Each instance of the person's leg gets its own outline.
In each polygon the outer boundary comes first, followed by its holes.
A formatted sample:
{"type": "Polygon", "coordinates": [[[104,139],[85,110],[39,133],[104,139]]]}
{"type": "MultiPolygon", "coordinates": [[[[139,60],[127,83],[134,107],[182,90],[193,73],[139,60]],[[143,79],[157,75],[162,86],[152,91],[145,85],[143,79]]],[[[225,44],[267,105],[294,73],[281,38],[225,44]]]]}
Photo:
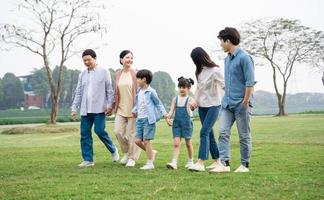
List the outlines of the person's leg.
{"type": "Polygon", "coordinates": [[[206,124],[204,127],[204,122],[206,117],[208,108],[204,108],[200,107],[199,106],[198,111],[200,119],[200,120],[202,127],[200,131],[200,141],[198,155],[198,162],[201,164],[203,164],[204,160],[207,160],[208,158],[209,150],[209,141],[207,129],[206,124]]]}
{"type": "Polygon", "coordinates": [[[144,142],[143,140],[145,148],[148,162],[151,162],[149,161],[153,162],[153,151],[152,146],[150,142],[150,140],[144,139],[144,142]]]}
{"type": "Polygon", "coordinates": [[[184,140],[186,141],[186,146],[188,154],[188,161],[191,160],[192,162],[193,156],[193,150],[192,139],[188,139],[184,140]]]}
{"type": "Polygon", "coordinates": [[[99,113],[101,114],[94,114],[94,130],[96,134],[97,134],[99,138],[110,152],[113,154],[116,152],[116,147],[113,143],[113,142],[109,136],[109,135],[105,130],[105,114],[103,113],[99,113]]]}
{"type": "Polygon", "coordinates": [[[89,114],[86,116],[81,116],[80,132],[81,136],[80,141],[82,156],[83,160],[92,162],[93,160],[93,142],[91,134],[91,130],[93,123],[93,116],[89,114]]]}
{"type": "Polygon", "coordinates": [[[222,108],[220,113],[220,117],[219,119],[220,123],[219,134],[219,151],[221,160],[225,165],[229,165],[230,155],[230,142],[231,128],[235,120],[235,118],[234,113],[230,110],[226,108],[222,108]]]}
{"type": "Polygon", "coordinates": [[[127,118],[127,123],[126,130],[128,141],[128,156],[129,158],[134,160],[134,161],[138,160],[141,152],[141,148],[138,147],[135,143],[135,128],[136,122],[135,118],[127,118]]]}
{"type": "Polygon", "coordinates": [[[220,109],[220,106],[216,106],[218,107],[211,107],[208,112],[206,116],[206,118],[207,118],[211,119],[210,123],[211,128],[211,130],[209,134],[209,142],[210,151],[212,159],[214,159],[216,162],[219,158],[219,152],[218,148],[214,135],[213,127],[218,117],[220,109]],[[213,120],[214,118],[215,120],[214,122],[213,120]]]}
{"type": "Polygon", "coordinates": [[[136,129],[135,144],[139,147],[145,151],[145,146],[143,142],[143,136],[144,128],[144,124],[143,119],[138,119],[136,123],[136,129]]]}
{"type": "Polygon", "coordinates": [[[116,114],[115,119],[115,127],[114,132],[115,130],[115,135],[123,153],[126,154],[128,153],[129,149],[128,142],[128,138],[127,140],[126,134],[127,118],[122,116],[118,114],[116,114]]]}
{"type": "Polygon", "coordinates": [[[237,127],[239,136],[240,146],[241,160],[241,164],[246,167],[249,167],[250,157],[251,157],[252,145],[251,137],[250,120],[251,112],[250,108],[243,108],[236,112],[235,111],[236,123],[237,127]]]}
{"type": "Polygon", "coordinates": [[[180,145],[181,141],[180,137],[175,137],[174,140],[174,145],[173,156],[173,160],[176,162],[178,159],[180,151],[180,145]]]}

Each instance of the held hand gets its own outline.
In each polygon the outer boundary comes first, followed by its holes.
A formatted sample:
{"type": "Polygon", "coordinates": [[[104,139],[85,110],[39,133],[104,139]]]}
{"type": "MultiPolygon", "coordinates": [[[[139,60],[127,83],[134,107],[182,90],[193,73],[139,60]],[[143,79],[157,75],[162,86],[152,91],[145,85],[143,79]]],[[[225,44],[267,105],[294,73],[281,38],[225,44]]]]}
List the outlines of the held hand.
{"type": "Polygon", "coordinates": [[[249,104],[249,101],[245,101],[247,102],[243,101],[242,104],[244,108],[248,108],[249,104]]]}
{"type": "Polygon", "coordinates": [[[133,118],[137,118],[137,113],[132,113],[133,118]]]}
{"type": "Polygon", "coordinates": [[[170,118],[165,118],[166,122],[169,126],[172,126],[172,122],[170,118]]]}
{"type": "Polygon", "coordinates": [[[196,101],[196,100],[193,99],[190,103],[189,105],[191,110],[193,111],[194,110],[198,107],[198,105],[196,101]]]}
{"type": "Polygon", "coordinates": [[[74,122],[76,120],[77,114],[75,111],[72,111],[71,114],[71,118],[74,122]]]}
{"type": "Polygon", "coordinates": [[[106,108],[105,111],[105,115],[108,116],[112,115],[112,113],[113,109],[111,108],[106,108]]]}

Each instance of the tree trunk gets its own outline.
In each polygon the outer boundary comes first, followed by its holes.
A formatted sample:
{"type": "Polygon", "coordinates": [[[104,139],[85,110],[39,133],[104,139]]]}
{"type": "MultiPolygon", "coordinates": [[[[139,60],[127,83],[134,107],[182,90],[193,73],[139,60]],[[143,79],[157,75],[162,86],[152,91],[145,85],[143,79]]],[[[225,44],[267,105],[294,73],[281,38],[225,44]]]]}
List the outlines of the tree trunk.
{"type": "Polygon", "coordinates": [[[285,102],[281,101],[278,100],[278,104],[279,110],[278,114],[275,116],[287,116],[286,112],[285,111],[285,102]]]}
{"type": "Polygon", "coordinates": [[[56,97],[52,98],[51,97],[52,103],[51,112],[50,117],[49,124],[56,124],[57,117],[58,111],[58,102],[56,97]]]}

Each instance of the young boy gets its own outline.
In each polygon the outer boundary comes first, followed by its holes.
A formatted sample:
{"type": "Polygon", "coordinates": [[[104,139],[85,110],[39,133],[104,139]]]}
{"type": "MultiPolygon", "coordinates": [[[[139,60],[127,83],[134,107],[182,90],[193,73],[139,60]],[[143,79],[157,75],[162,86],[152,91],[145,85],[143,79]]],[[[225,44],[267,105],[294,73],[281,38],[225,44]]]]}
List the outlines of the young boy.
{"type": "Polygon", "coordinates": [[[139,88],[137,92],[135,105],[132,111],[134,117],[137,118],[136,123],[136,137],[135,142],[142,150],[146,151],[147,159],[147,164],[139,169],[146,170],[150,170],[155,168],[153,162],[155,158],[157,151],[153,150],[152,146],[150,141],[154,139],[156,127],[156,123],[160,118],[160,113],[166,118],[167,113],[165,109],[157,95],[156,91],[152,88],[150,86],[153,76],[151,71],[144,69],[139,71],[138,71],[136,75],[139,88]]]}

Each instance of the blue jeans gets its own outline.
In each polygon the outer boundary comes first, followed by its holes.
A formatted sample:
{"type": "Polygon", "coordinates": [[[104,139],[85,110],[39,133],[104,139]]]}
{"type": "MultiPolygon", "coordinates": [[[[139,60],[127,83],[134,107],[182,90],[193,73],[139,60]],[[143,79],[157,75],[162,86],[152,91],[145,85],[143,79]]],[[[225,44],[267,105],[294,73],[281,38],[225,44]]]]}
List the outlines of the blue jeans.
{"type": "Polygon", "coordinates": [[[82,157],[84,161],[93,161],[93,141],[91,133],[91,130],[94,123],[94,130],[97,135],[109,151],[113,154],[116,152],[116,148],[108,134],[105,130],[105,114],[103,113],[96,114],[92,113],[88,113],[87,116],[81,116],[81,123],[80,127],[81,131],[81,137],[80,141],[81,145],[82,157]]]}
{"type": "Polygon", "coordinates": [[[198,110],[200,119],[202,126],[201,130],[200,131],[200,138],[199,153],[198,158],[202,160],[208,160],[209,152],[209,150],[213,159],[218,159],[219,157],[219,153],[216,141],[214,136],[213,127],[218,117],[219,111],[221,106],[213,106],[211,107],[199,107],[198,110]]]}
{"type": "Polygon", "coordinates": [[[150,124],[149,123],[148,118],[138,118],[136,122],[136,138],[142,140],[153,140],[155,136],[156,128],[156,123],[150,124]]]}
{"type": "Polygon", "coordinates": [[[251,109],[250,107],[246,108],[241,105],[233,109],[227,108],[222,108],[220,115],[219,143],[219,147],[220,155],[222,161],[230,161],[230,142],[231,128],[235,120],[236,122],[237,130],[238,130],[240,146],[241,160],[241,164],[246,166],[250,162],[250,158],[252,149],[252,146],[250,124],[251,109]]]}

